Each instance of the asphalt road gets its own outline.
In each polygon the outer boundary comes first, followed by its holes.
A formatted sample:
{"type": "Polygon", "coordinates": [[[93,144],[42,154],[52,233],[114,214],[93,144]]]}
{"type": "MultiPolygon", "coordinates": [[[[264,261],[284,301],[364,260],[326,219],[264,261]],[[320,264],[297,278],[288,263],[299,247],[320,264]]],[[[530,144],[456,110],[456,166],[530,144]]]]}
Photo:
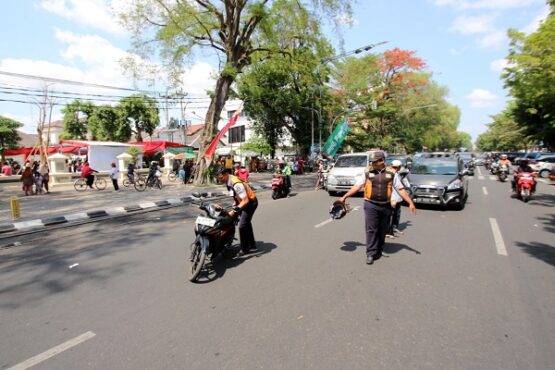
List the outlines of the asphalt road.
{"type": "Polygon", "coordinates": [[[540,183],[534,199],[526,204],[510,197],[509,186],[478,172],[471,182],[469,203],[463,211],[445,211],[421,207],[414,216],[404,207],[401,218],[405,235],[386,243],[386,255],[371,266],[365,265],[362,198],[350,198],[354,210],[341,220],[329,222],[328,209],[332,199],[323,191],[313,191],[309,177],[300,178],[296,194],[290,198],[272,201],[268,192],[260,193],[260,205],[254,223],[259,253],[231,260],[218,260],[214,269],[200,285],[186,280],[188,246],[194,240],[193,219],[200,211],[192,207],[175,208],[16,238],[17,245],[0,250],[0,369],[39,363],[35,368],[54,369],[249,369],[253,368],[382,369],[551,369],[555,360],[555,213],[555,187],[540,183]]]}

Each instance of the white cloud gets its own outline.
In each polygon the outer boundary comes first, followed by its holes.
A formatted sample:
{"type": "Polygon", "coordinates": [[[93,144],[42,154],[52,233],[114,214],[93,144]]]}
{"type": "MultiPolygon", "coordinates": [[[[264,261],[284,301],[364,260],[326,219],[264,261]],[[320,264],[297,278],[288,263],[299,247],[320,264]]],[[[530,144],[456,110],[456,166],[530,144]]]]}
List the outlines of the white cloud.
{"type": "Polygon", "coordinates": [[[490,69],[495,72],[503,72],[504,68],[508,66],[508,61],[505,59],[499,59],[492,61],[490,64],[490,69]]]}
{"type": "Polygon", "coordinates": [[[493,22],[495,17],[487,15],[479,16],[467,16],[463,15],[458,17],[454,20],[450,30],[452,31],[461,33],[466,35],[471,34],[484,33],[488,32],[493,29],[493,22]]]}
{"type": "Polygon", "coordinates": [[[182,78],[183,89],[193,96],[205,96],[207,91],[215,88],[215,80],[213,77],[217,71],[209,64],[204,62],[199,62],[185,71],[182,78]]]}
{"type": "Polygon", "coordinates": [[[488,90],[484,89],[474,89],[470,94],[465,97],[471,102],[470,105],[471,108],[488,108],[495,107],[499,101],[499,97],[494,94],[488,90]]]}
{"type": "Polygon", "coordinates": [[[542,22],[549,16],[550,10],[548,6],[546,5],[542,12],[537,16],[526,26],[522,29],[522,31],[528,34],[535,32],[539,27],[542,22]]]}
{"type": "Polygon", "coordinates": [[[42,8],[50,12],[80,24],[100,29],[111,33],[120,34],[126,33],[120,25],[111,10],[110,2],[107,0],[40,0],[38,4],[42,8]]]}
{"type": "Polygon", "coordinates": [[[485,48],[498,48],[505,44],[507,37],[506,32],[502,30],[494,29],[489,32],[478,40],[479,45],[485,48]]]}
{"type": "Polygon", "coordinates": [[[459,10],[474,9],[486,9],[499,10],[523,7],[526,7],[531,5],[538,4],[543,2],[543,0],[432,0],[433,3],[438,6],[452,6],[459,10]]]}

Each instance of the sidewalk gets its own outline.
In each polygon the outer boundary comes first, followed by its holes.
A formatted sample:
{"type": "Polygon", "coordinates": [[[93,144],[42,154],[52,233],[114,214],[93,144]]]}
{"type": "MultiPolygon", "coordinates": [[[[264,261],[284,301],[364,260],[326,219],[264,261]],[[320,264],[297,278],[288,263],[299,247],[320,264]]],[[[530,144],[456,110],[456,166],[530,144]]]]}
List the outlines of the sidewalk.
{"type": "MultiPolygon", "coordinates": [[[[0,234],[22,231],[58,224],[99,217],[129,213],[150,208],[189,203],[191,194],[195,191],[208,192],[219,195],[226,190],[224,186],[218,185],[199,187],[172,182],[164,178],[162,190],[156,189],[148,189],[143,192],[138,192],[132,187],[126,188],[121,185],[119,191],[114,191],[110,182],[104,191],[87,189],[83,192],[78,192],[74,189],[72,184],[54,186],[49,194],[25,196],[21,190],[21,183],[5,183],[1,185],[0,194],[0,234]],[[10,199],[12,195],[18,196],[20,201],[21,217],[16,220],[11,220],[10,199]]],[[[270,187],[272,174],[268,173],[253,173],[250,180],[253,188],[261,190],[270,187]]]]}

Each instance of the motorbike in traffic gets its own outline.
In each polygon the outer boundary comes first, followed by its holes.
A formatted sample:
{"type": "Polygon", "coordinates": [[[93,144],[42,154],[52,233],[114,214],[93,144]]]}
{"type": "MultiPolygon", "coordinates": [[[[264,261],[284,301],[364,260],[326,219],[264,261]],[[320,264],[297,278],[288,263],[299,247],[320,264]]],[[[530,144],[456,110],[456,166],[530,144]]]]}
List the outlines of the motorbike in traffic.
{"type": "Polygon", "coordinates": [[[200,273],[207,264],[207,257],[212,261],[219,255],[222,254],[226,257],[231,257],[233,251],[232,246],[235,234],[235,227],[238,222],[238,216],[230,217],[226,209],[217,204],[203,201],[206,194],[193,193],[193,196],[200,199],[199,208],[204,211],[204,215],[199,215],[195,221],[195,239],[190,248],[190,267],[188,279],[192,282],[197,281],[200,273]]]}
{"type": "Polygon", "coordinates": [[[529,201],[535,189],[535,174],[530,172],[521,172],[516,174],[516,194],[517,198],[525,202],[529,201]]]}
{"type": "Polygon", "coordinates": [[[497,171],[497,176],[499,181],[501,182],[505,182],[507,179],[509,172],[509,170],[507,166],[505,165],[500,165],[497,171]]]}
{"type": "Polygon", "coordinates": [[[274,174],[271,185],[272,187],[272,199],[276,199],[286,197],[288,193],[288,190],[285,184],[285,180],[283,176],[278,174],[274,174]]]}
{"type": "Polygon", "coordinates": [[[490,174],[495,175],[497,174],[499,168],[499,164],[496,162],[492,162],[490,166],[490,174]]]}

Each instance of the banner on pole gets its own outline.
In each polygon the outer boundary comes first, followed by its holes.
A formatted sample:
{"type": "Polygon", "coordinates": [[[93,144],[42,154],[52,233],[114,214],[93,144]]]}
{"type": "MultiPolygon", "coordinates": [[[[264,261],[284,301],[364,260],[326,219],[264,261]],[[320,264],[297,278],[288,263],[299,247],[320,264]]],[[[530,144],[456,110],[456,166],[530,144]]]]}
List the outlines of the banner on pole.
{"type": "Polygon", "coordinates": [[[341,146],[345,138],[350,130],[350,126],[347,120],[343,118],[343,120],[334,130],[326,142],[323,148],[323,153],[331,157],[335,155],[341,146]]]}
{"type": "Polygon", "coordinates": [[[218,143],[222,137],[236,122],[242,110],[242,105],[235,112],[230,120],[222,129],[216,136],[211,143],[204,152],[204,156],[207,162],[210,163],[213,157],[216,148],[218,143]]]}

